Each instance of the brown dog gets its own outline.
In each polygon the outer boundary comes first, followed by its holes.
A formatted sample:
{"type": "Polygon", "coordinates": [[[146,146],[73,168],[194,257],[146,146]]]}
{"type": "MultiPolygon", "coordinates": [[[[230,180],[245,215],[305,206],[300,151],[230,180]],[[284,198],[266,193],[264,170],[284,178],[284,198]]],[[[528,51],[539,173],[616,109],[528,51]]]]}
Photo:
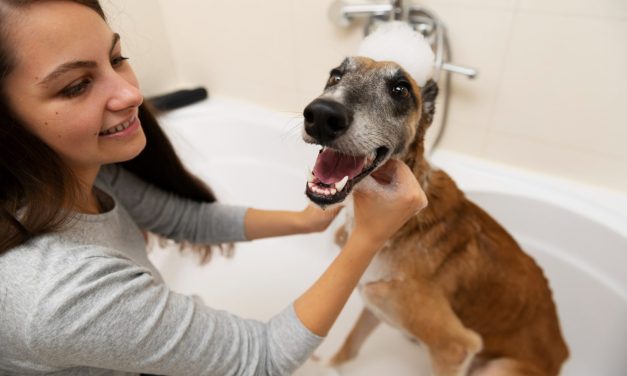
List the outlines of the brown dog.
{"type": "MultiPolygon", "coordinates": [[[[364,341],[380,321],[384,321],[427,346],[435,375],[558,375],[562,364],[568,358],[568,349],[562,336],[550,289],[541,269],[494,219],[467,199],[445,172],[431,167],[424,157],[424,135],[433,118],[437,85],[430,80],[421,89],[400,66],[392,62],[376,62],[368,58],[352,57],[333,70],[323,94],[305,108],[304,141],[323,146],[305,191],[312,201],[322,206],[338,203],[347,197],[355,185],[391,157],[401,159],[412,169],[428,197],[429,205],[395,234],[378,254],[363,278],[359,288],[366,306],[343,346],[330,362],[339,365],[355,357],[364,341]]],[[[350,229],[350,219],[336,236],[340,245],[350,229]]]]}

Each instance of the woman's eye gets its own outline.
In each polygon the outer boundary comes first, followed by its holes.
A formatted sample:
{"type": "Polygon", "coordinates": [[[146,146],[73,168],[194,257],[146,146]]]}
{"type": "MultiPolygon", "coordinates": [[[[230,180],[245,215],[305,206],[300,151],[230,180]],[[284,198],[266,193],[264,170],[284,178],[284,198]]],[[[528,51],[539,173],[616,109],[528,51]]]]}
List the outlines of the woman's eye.
{"type": "Polygon", "coordinates": [[[111,62],[112,67],[118,67],[123,64],[123,62],[129,59],[128,57],[120,56],[119,56],[112,59],[111,62]]]}
{"type": "Polygon", "coordinates": [[[69,86],[63,89],[60,93],[63,97],[69,98],[73,98],[78,96],[84,93],[87,89],[91,83],[91,80],[87,79],[83,79],[77,83],[69,86]]]}
{"type": "Polygon", "coordinates": [[[408,88],[408,87],[403,84],[399,84],[392,87],[392,93],[395,97],[402,98],[407,98],[410,96],[410,92],[408,88]]]}

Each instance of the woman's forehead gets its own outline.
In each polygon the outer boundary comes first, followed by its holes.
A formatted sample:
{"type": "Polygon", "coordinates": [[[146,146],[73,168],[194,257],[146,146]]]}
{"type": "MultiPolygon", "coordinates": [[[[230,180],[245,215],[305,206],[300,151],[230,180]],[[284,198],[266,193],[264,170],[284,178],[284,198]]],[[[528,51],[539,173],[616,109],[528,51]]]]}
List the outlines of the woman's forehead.
{"type": "Polygon", "coordinates": [[[103,19],[93,10],[85,6],[70,1],[41,1],[20,10],[14,14],[15,22],[10,33],[10,39],[13,43],[18,65],[62,64],[68,59],[83,59],[93,53],[99,52],[103,48],[109,48],[113,33],[103,19]]]}

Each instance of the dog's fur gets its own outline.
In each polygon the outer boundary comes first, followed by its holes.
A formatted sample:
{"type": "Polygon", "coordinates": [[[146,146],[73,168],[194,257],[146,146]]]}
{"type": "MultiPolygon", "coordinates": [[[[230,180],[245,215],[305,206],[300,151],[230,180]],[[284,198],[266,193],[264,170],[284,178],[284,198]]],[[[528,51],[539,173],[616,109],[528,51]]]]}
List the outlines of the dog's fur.
{"type": "MultiPolygon", "coordinates": [[[[568,349],[562,336],[551,292],[542,271],[530,256],[525,254],[513,238],[489,215],[467,199],[445,172],[431,167],[424,157],[424,135],[433,118],[437,86],[432,80],[420,88],[397,64],[390,62],[376,62],[367,58],[351,57],[334,70],[321,98],[338,103],[348,109],[348,130],[336,137],[319,137],[311,119],[306,120],[304,137],[307,142],[320,144],[354,155],[367,155],[380,146],[386,146],[390,152],[387,156],[401,159],[412,169],[428,198],[429,205],[396,233],[379,253],[362,279],[359,288],[366,307],[340,350],[331,360],[332,365],[339,365],[355,357],[366,338],[382,320],[427,346],[434,375],[558,375],[563,362],[568,358],[568,349]],[[394,96],[389,93],[398,81],[407,86],[409,96],[394,96]]],[[[350,226],[344,225],[335,236],[341,246],[350,226]]],[[[309,195],[315,203],[328,204],[313,195],[309,195]]]]}

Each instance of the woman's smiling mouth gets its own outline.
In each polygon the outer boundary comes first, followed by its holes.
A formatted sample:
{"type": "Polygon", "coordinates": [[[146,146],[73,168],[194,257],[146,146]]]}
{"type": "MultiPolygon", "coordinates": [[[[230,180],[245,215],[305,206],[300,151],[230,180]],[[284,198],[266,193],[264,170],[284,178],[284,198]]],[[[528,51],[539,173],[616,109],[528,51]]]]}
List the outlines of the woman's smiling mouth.
{"type": "Polygon", "coordinates": [[[138,119],[137,116],[133,116],[132,118],[116,126],[110,128],[106,130],[99,133],[99,136],[107,136],[117,134],[122,132],[128,129],[136,123],[138,123],[138,119]]]}

